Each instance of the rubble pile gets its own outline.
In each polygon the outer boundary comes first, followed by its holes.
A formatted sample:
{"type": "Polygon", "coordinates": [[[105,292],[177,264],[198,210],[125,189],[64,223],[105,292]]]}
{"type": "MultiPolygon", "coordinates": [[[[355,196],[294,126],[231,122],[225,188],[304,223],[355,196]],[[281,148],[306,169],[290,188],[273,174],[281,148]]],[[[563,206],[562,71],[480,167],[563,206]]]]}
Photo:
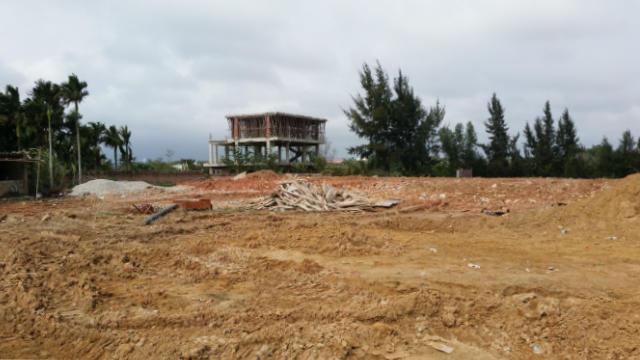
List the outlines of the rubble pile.
{"type": "Polygon", "coordinates": [[[279,183],[275,191],[270,195],[251,205],[250,208],[258,210],[267,209],[281,211],[291,210],[314,211],[351,211],[355,212],[366,211],[370,211],[377,207],[393,207],[399,202],[395,200],[389,200],[377,202],[373,202],[365,196],[348,190],[343,188],[336,188],[327,184],[315,185],[299,179],[293,179],[285,181],[279,183]]]}
{"type": "Polygon", "coordinates": [[[82,196],[91,195],[102,196],[115,194],[119,195],[140,192],[155,186],[143,181],[116,181],[105,179],[95,179],[76,186],[72,190],[70,194],[72,196],[82,196]]]}

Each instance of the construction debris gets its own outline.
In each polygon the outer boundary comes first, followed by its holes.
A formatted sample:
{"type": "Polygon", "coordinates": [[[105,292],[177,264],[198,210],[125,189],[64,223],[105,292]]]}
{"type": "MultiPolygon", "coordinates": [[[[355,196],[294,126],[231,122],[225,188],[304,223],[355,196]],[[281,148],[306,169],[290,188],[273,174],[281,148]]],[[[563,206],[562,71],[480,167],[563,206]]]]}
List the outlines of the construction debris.
{"type": "Polygon", "coordinates": [[[453,353],[454,349],[452,346],[448,345],[448,342],[442,338],[438,336],[426,336],[425,338],[427,346],[428,345],[434,349],[444,353],[449,354],[453,353]]]}
{"type": "Polygon", "coordinates": [[[144,222],[145,225],[149,225],[153,223],[159,219],[160,218],[177,209],[179,205],[175,204],[174,204],[162,209],[156,213],[146,218],[144,222]]]}
{"type": "Polygon", "coordinates": [[[183,199],[174,201],[179,207],[185,210],[212,210],[212,205],[211,200],[206,198],[200,198],[198,199],[183,199]]]}
{"type": "Polygon", "coordinates": [[[537,344],[533,344],[531,347],[534,354],[539,355],[543,353],[543,350],[541,346],[537,344]]]}
{"type": "Polygon", "coordinates": [[[492,216],[502,216],[508,214],[510,211],[510,209],[504,207],[497,210],[492,210],[485,208],[481,210],[481,213],[492,216]]]}
{"type": "MultiPolygon", "coordinates": [[[[177,207],[186,210],[212,210],[212,205],[211,200],[206,198],[199,198],[197,199],[177,199],[173,201],[173,204],[177,205],[177,207]]],[[[138,213],[143,214],[152,214],[159,210],[157,207],[151,204],[147,203],[143,203],[139,204],[132,204],[132,206],[138,213]]]]}
{"type": "Polygon", "coordinates": [[[451,354],[454,350],[454,348],[445,344],[431,341],[432,342],[428,342],[427,344],[436,350],[447,354],[451,354]]]}
{"type": "Polygon", "coordinates": [[[145,214],[153,214],[155,211],[155,209],[153,205],[146,203],[144,204],[132,204],[132,206],[138,213],[145,214]]]}
{"type": "Polygon", "coordinates": [[[113,194],[120,195],[132,193],[141,192],[149,188],[155,187],[143,181],[114,181],[106,179],[95,179],[76,186],[74,187],[69,195],[74,196],[79,196],[94,195],[98,196],[115,195],[113,194]]]}
{"type": "Polygon", "coordinates": [[[354,212],[365,211],[370,211],[377,207],[388,208],[392,207],[398,204],[399,200],[372,201],[363,195],[345,189],[335,188],[327,184],[315,185],[299,179],[295,179],[280,182],[275,191],[269,196],[250,206],[253,209],[261,210],[264,209],[284,211],[289,210],[318,211],[350,211],[354,212]]]}

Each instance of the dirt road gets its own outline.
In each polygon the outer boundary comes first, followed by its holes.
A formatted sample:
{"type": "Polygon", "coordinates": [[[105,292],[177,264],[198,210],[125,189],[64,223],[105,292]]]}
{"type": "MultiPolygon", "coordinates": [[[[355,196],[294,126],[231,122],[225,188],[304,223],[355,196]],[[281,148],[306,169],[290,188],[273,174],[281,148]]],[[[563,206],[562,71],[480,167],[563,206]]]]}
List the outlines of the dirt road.
{"type": "Polygon", "coordinates": [[[640,181],[640,175],[619,181],[534,179],[309,178],[313,181],[352,187],[373,197],[395,197],[404,200],[398,209],[359,214],[325,213],[279,213],[238,210],[239,203],[272,190],[279,177],[257,176],[237,181],[225,179],[194,183],[199,188],[186,195],[207,196],[214,201],[214,212],[174,212],[152,226],[141,226],[144,215],[132,213],[130,203],[144,201],[165,203],[177,195],[154,191],[128,197],[94,198],[0,203],[0,358],[344,358],[405,359],[640,358],[640,181]],[[481,209],[509,208],[509,214],[498,217],[481,214],[481,209]]]}

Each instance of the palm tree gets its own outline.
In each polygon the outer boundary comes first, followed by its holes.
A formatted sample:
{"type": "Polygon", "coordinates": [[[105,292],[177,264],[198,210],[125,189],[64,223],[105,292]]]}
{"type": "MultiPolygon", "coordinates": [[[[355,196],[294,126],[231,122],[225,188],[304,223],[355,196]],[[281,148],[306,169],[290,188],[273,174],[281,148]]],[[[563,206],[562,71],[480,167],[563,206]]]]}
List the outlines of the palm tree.
{"type": "Polygon", "coordinates": [[[89,122],[87,127],[89,131],[88,142],[93,149],[93,153],[95,156],[95,168],[99,170],[102,157],[100,146],[100,144],[104,143],[106,127],[103,123],[99,122],[89,122]]]}
{"type": "Polygon", "coordinates": [[[131,165],[132,155],[130,139],[132,134],[126,125],[120,128],[120,135],[122,142],[121,147],[122,155],[121,160],[126,164],[127,170],[131,170],[131,165]]]}
{"type": "Polygon", "coordinates": [[[113,148],[114,156],[114,170],[117,169],[118,165],[117,151],[122,145],[122,140],[120,136],[120,132],[118,130],[116,126],[112,125],[106,130],[103,140],[104,144],[109,147],[113,148]]]}
{"type": "Polygon", "coordinates": [[[21,130],[21,135],[23,139],[23,146],[28,147],[33,147],[42,148],[45,142],[46,142],[42,134],[46,134],[47,126],[43,121],[46,113],[46,104],[40,99],[28,98],[23,102],[24,118],[23,126],[21,130]]]}
{"type": "Polygon", "coordinates": [[[80,116],[78,108],[78,104],[90,93],[86,90],[87,86],[87,83],[79,80],[79,79],[74,73],[68,77],[68,81],[62,84],[62,90],[65,102],[67,105],[72,103],[74,104],[75,120],[76,146],[78,169],[78,183],[80,184],[82,180],[81,151],[80,132],[80,116]]]}
{"type": "MultiPolygon", "coordinates": [[[[60,87],[50,81],[38,80],[31,93],[31,102],[36,110],[40,112],[44,111],[47,121],[47,132],[49,152],[48,156],[49,168],[49,173],[50,187],[53,188],[53,138],[54,129],[59,129],[62,122],[62,116],[63,110],[61,106],[60,87]]],[[[43,113],[35,113],[36,120],[41,119],[43,113]]]]}
{"type": "Polygon", "coordinates": [[[23,109],[18,88],[7,84],[4,94],[0,92],[0,101],[2,109],[0,109],[1,115],[8,124],[10,128],[15,127],[16,144],[10,139],[7,150],[15,145],[17,146],[17,150],[21,150],[21,136],[22,138],[21,128],[23,121],[24,114],[23,113],[23,109]]]}

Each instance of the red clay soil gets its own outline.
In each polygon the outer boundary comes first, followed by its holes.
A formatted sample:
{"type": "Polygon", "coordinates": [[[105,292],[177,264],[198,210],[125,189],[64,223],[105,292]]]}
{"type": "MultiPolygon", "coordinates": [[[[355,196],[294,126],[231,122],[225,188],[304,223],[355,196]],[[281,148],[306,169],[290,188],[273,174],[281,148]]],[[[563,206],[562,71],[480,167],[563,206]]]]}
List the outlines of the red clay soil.
{"type": "MultiPolygon", "coordinates": [[[[493,210],[507,208],[509,211],[562,205],[575,200],[591,196],[605,184],[607,180],[580,180],[529,178],[499,179],[478,178],[464,179],[417,177],[375,177],[353,176],[339,177],[317,176],[296,176],[316,184],[326,183],[338,187],[345,187],[360,191],[371,197],[403,200],[399,209],[420,206],[437,207],[441,210],[462,211],[479,211],[483,209],[493,210]]],[[[241,179],[235,180],[231,177],[218,177],[200,181],[180,183],[186,185],[235,198],[267,195],[273,191],[278,183],[293,175],[279,175],[272,172],[258,172],[241,179]]]]}
{"type": "Polygon", "coordinates": [[[248,211],[239,206],[262,194],[268,194],[281,177],[268,174],[269,180],[250,177],[235,181],[229,177],[191,183],[199,188],[173,192],[156,189],[133,195],[0,203],[0,358],[258,359],[640,359],[640,236],[640,175],[617,180],[389,178],[341,177],[305,177],[310,181],[355,188],[373,197],[396,197],[403,200],[399,208],[362,214],[248,211]],[[131,203],[165,203],[178,198],[209,198],[215,210],[195,212],[176,210],[149,226],[142,225],[147,215],[132,212],[131,203]],[[479,209],[505,207],[513,211],[499,218],[480,213],[479,209]],[[402,212],[417,204],[437,201],[442,205],[402,212]]]}

